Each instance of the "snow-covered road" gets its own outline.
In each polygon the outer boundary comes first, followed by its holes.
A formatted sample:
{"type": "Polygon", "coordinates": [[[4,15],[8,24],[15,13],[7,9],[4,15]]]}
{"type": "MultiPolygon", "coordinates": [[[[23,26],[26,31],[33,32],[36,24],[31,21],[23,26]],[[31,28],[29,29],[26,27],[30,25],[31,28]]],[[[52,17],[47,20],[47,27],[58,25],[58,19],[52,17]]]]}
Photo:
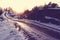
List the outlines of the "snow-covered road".
{"type": "MultiPolygon", "coordinates": [[[[32,23],[27,21],[26,22],[21,22],[22,20],[21,21],[16,21],[16,20],[14,20],[14,18],[11,19],[11,17],[10,16],[6,15],[6,13],[1,14],[3,15],[4,18],[6,19],[4,21],[0,22],[0,40],[60,40],[60,39],[57,39],[57,38],[53,37],[52,36],[45,33],[47,30],[44,29],[43,28],[39,28],[39,26],[36,25],[35,24],[31,24],[32,23]],[[14,23],[17,23],[17,27],[18,27],[18,29],[17,28],[16,29],[14,23]],[[20,27],[20,30],[19,30],[19,27],[20,27]],[[13,21],[13,22],[12,22],[13,21]],[[19,31],[18,30],[19,30],[19,31]]],[[[46,33],[50,33],[50,31],[46,33]]],[[[40,27],[42,27],[41,25],[40,27]]]]}

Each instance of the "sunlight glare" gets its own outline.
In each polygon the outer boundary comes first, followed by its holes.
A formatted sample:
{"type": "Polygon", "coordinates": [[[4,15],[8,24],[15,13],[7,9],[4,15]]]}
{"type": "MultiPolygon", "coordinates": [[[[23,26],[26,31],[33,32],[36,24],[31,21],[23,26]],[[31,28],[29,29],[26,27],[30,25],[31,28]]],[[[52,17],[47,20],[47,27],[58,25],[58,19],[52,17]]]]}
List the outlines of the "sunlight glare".
{"type": "Polygon", "coordinates": [[[0,7],[5,8],[10,7],[14,10],[19,13],[19,12],[23,12],[23,11],[28,9],[31,10],[34,6],[38,6],[42,5],[47,4],[50,2],[52,2],[60,4],[60,0],[43,0],[45,1],[41,0],[0,0],[0,7]]]}

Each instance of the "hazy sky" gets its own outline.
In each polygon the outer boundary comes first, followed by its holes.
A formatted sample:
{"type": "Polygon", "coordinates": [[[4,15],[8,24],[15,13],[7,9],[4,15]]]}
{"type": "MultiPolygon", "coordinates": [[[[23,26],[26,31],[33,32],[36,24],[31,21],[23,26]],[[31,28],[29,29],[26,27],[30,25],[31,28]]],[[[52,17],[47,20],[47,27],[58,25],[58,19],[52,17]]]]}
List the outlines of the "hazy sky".
{"type": "Polygon", "coordinates": [[[5,8],[10,6],[12,8],[16,11],[18,12],[22,12],[27,9],[31,10],[34,6],[38,6],[43,5],[46,3],[46,4],[50,2],[50,1],[56,3],[60,4],[60,0],[0,0],[0,7],[5,8]]]}

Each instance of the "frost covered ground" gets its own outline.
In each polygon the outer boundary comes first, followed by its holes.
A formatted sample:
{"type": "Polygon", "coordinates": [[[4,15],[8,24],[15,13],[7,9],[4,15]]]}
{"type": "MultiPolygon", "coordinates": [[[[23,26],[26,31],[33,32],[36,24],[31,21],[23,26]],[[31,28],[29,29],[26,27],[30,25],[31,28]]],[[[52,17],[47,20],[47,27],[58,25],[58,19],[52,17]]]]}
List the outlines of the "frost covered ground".
{"type": "MultiPolygon", "coordinates": [[[[0,19],[0,40],[36,40],[37,39],[37,40],[59,40],[54,38],[44,33],[45,33],[37,30],[37,29],[29,27],[32,26],[32,25],[29,26],[28,24],[25,24],[25,23],[22,24],[22,23],[20,23],[21,25],[24,28],[23,30],[18,31],[15,27],[14,22],[10,20],[8,18],[7,19],[4,18],[3,20],[2,19],[0,19]],[[25,28],[24,28],[25,25],[25,28]],[[34,38],[33,38],[34,35],[34,38]],[[35,39],[35,38],[37,38],[35,39]],[[28,25],[28,26],[27,26],[28,25]],[[24,29],[25,29],[25,30],[24,29]]],[[[25,20],[24,19],[23,20],[22,19],[20,21],[24,21],[28,23],[32,24],[32,23],[36,25],[42,26],[41,25],[39,25],[37,21],[31,20],[29,21],[25,19],[25,20]],[[26,20],[26,21],[25,20],[26,20]]],[[[49,25],[49,24],[40,23],[45,25],[49,25]]],[[[53,25],[50,25],[53,26],[53,25]]]]}
{"type": "Polygon", "coordinates": [[[14,24],[11,22],[7,20],[3,20],[5,21],[0,21],[0,40],[23,40],[21,35],[20,34],[15,28],[14,24]]]}
{"type": "MultiPolygon", "coordinates": [[[[8,20],[0,21],[0,40],[28,40],[28,39],[26,39],[26,35],[28,37],[27,35],[30,35],[29,33],[26,34],[26,32],[25,32],[25,37],[23,32],[23,30],[20,30],[20,32],[16,30],[14,24],[8,20]]],[[[47,36],[44,36],[43,32],[42,34],[39,35],[43,37],[40,38],[40,40],[53,40],[54,38],[51,37],[50,38],[49,37],[47,38],[47,36]],[[42,34],[43,34],[43,35],[42,34]],[[51,39],[50,39],[51,38],[51,39]]],[[[25,29],[29,31],[30,30],[32,32],[32,30],[31,29],[25,29]]],[[[36,32],[39,32],[36,30],[36,32]]],[[[29,40],[32,40],[32,39],[29,39],[29,40]]],[[[32,34],[35,35],[34,33],[32,34]]],[[[33,32],[35,32],[35,31],[33,31],[33,32]]],[[[56,39],[56,40],[58,40],[56,39]]],[[[35,29],[34,30],[35,30],[35,29]]],[[[41,32],[40,32],[41,33],[41,32]]],[[[36,37],[37,38],[37,37],[36,37]]],[[[34,39],[33,39],[34,40],[34,39]]]]}

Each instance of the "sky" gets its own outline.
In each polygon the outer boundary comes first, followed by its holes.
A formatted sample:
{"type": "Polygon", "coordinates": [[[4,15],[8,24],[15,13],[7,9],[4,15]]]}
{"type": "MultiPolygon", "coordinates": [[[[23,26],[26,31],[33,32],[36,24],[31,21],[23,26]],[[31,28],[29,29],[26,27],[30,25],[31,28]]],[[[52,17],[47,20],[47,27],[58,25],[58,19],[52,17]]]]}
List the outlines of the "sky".
{"type": "Polygon", "coordinates": [[[51,2],[55,3],[60,4],[60,0],[0,0],[0,7],[5,8],[10,7],[17,12],[23,12],[23,11],[28,9],[31,10],[34,6],[38,6],[42,5],[47,4],[50,2],[51,2]]]}

